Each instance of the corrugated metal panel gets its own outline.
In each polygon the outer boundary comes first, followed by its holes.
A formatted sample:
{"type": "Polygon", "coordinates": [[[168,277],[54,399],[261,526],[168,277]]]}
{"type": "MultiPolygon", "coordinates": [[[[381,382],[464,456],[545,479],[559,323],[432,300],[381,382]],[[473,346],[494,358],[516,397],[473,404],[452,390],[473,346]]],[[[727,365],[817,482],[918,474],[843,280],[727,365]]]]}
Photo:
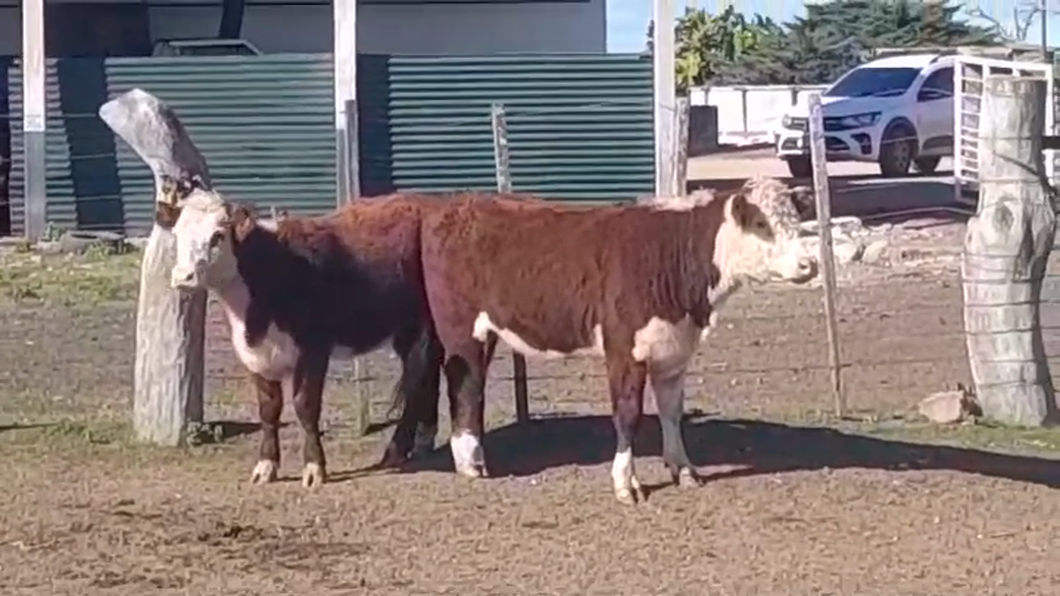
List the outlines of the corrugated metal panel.
{"type": "Polygon", "coordinates": [[[432,191],[468,188],[495,189],[490,108],[495,101],[505,104],[510,140],[510,165],[514,189],[572,201],[627,200],[653,192],[654,176],[651,60],[637,55],[587,55],[583,54],[513,55],[471,57],[425,57],[362,55],[359,62],[360,140],[362,193],[377,194],[395,189],[432,191]]]}
{"type": "MultiPolygon", "coordinates": [[[[12,56],[0,56],[0,236],[9,235],[11,231],[11,218],[9,196],[9,185],[11,166],[11,136],[12,132],[9,109],[9,92],[6,72],[15,58],[12,56]]],[[[17,130],[21,130],[20,125],[17,130]]]]}
{"type": "MultiPolygon", "coordinates": [[[[178,58],[51,59],[48,64],[48,220],[60,226],[87,229],[124,229],[131,234],[148,230],[152,217],[153,182],[146,166],[125,143],[117,140],[97,115],[99,106],[108,99],[137,86],[151,92],[172,106],[207,160],[217,188],[233,199],[251,201],[262,208],[275,205],[297,213],[318,213],[335,207],[335,188],[332,65],[330,55],[273,55],[178,58]]],[[[20,72],[10,68],[11,110],[17,122],[21,117],[20,72]]],[[[12,195],[21,229],[22,180],[20,171],[12,180],[12,195]]],[[[15,135],[12,151],[16,169],[21,170],[21,140],[15,135]]]]}

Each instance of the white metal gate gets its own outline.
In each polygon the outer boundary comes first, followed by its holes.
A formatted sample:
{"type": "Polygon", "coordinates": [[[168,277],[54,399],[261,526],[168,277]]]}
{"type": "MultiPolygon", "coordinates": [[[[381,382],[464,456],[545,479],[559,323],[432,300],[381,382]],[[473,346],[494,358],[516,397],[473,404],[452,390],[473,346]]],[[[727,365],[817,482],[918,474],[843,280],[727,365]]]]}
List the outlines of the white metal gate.
{"type": "MultiPolygon", "coordinates": [[[[1057,107],[1054,65],[1040,62],[1014,61],[963,55],[957,55],[954,71],[955,108],[954,129],[954,185],[955,201],[974,204],[977,200],[979,175],[978,152],[978,131],[985,76],[992,75],[1040,76],[1045,79],[1047,87],[1045,125],[1047,135],[1057,134],[1057,107]]],[[[1057,185],[1057,150],[1044,150],[1046,175],[1053,185],[1057,185]]]]}

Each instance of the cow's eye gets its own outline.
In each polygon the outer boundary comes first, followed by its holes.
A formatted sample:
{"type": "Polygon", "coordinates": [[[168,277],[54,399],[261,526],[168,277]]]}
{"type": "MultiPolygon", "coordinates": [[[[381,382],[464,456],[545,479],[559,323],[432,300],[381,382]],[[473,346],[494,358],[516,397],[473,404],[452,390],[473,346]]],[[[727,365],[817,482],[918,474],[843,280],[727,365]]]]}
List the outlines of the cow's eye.
{"type": "Polygon", "coordinates": [[[224,233],[221,231],[217,231],[211,236],[209,244],[210,248],[216,248],[224,238],[224,233]]]}

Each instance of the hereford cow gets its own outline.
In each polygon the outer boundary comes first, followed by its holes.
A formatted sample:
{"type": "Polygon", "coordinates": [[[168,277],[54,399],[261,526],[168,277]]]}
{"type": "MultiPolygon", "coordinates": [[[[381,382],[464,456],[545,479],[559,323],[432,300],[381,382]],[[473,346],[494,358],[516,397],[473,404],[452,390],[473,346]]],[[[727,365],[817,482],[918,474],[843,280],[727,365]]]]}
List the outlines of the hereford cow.
{"type": "Polygon", "coordinates": [[[159,205],[160,224],[172,226],[178,247],[171,285],[182,290],[210,289],[222,306],[231,329],[231,339],[240,362],[248,369],[257,393],[263,433],[259,449],[259,460],[250,478],[253,484],[275,480],[280,458],[278,431],[285,389],[292,398],[304,439],[302,484],[309,489],[325,482],[326,468],[319,427],[324,383],[330,357],[362,354],[389,342],[402,360],[402,373],[395,395],[408,404],[388,447],[384,463],[399,463],[417,446],[433,448],[436,429],[441,350],[426,312],[419,252],[419,210],[437,202],[419,197],[396,196],[349,204],[329,215],[307,218],[284,216],[279,222],[258,220],[248,207],[227,202],[215,193],[196,190],[177,208],[165,203],[159,205]],[[431,405],[422,412],[407,410],[417,404],[431,405]]]}
{"type": "Polygon", "coordinates": [[[816,277],[818,262],[797,238],[799,220],[790,189],[775,179],[754,179],[737,192],[712,200],[710,194],[641,205],[575,208],[533,202],[521,204],[472,197],[457,199],[446,208],[424,214],[421,245],[428,304],[446,356],[444,365],[454,417],[450,446],[457,473],[473,477],[488,475],[480,439],[483,431],[483,393],[490,353],[498,337],[523,355],[553,357],[584,351],[605,357],[617,442],[612,471],[615,497],[628,505],[645,498],[634,470],[631,446],[642,413],[644,385],[650,381],[658,406],[663,442],[663,457],[676,483],[687,487],[701,483],[686,453],[680,427],[683,410],[683,384],[687,364],[726,298],[746,281],[786,280],[800,285],[816,277]]]}

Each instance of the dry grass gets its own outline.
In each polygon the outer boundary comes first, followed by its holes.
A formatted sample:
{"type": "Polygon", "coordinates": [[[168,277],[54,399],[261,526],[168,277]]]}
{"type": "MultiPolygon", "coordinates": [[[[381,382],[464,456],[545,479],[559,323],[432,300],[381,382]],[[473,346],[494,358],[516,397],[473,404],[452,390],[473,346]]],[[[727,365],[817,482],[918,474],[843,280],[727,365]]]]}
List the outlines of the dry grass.
{"type": "Polygon", "coordinates": [[[104,303],[125,302],[135,299],[138,290],[140,257],[138,253],[114,255],[92,250],[80,255],[44,255],[18,250],[0,251],[0,305],[17,306],[37,306],[46,305],[75,307],[80,305],[91,306],[104,303]]]}

